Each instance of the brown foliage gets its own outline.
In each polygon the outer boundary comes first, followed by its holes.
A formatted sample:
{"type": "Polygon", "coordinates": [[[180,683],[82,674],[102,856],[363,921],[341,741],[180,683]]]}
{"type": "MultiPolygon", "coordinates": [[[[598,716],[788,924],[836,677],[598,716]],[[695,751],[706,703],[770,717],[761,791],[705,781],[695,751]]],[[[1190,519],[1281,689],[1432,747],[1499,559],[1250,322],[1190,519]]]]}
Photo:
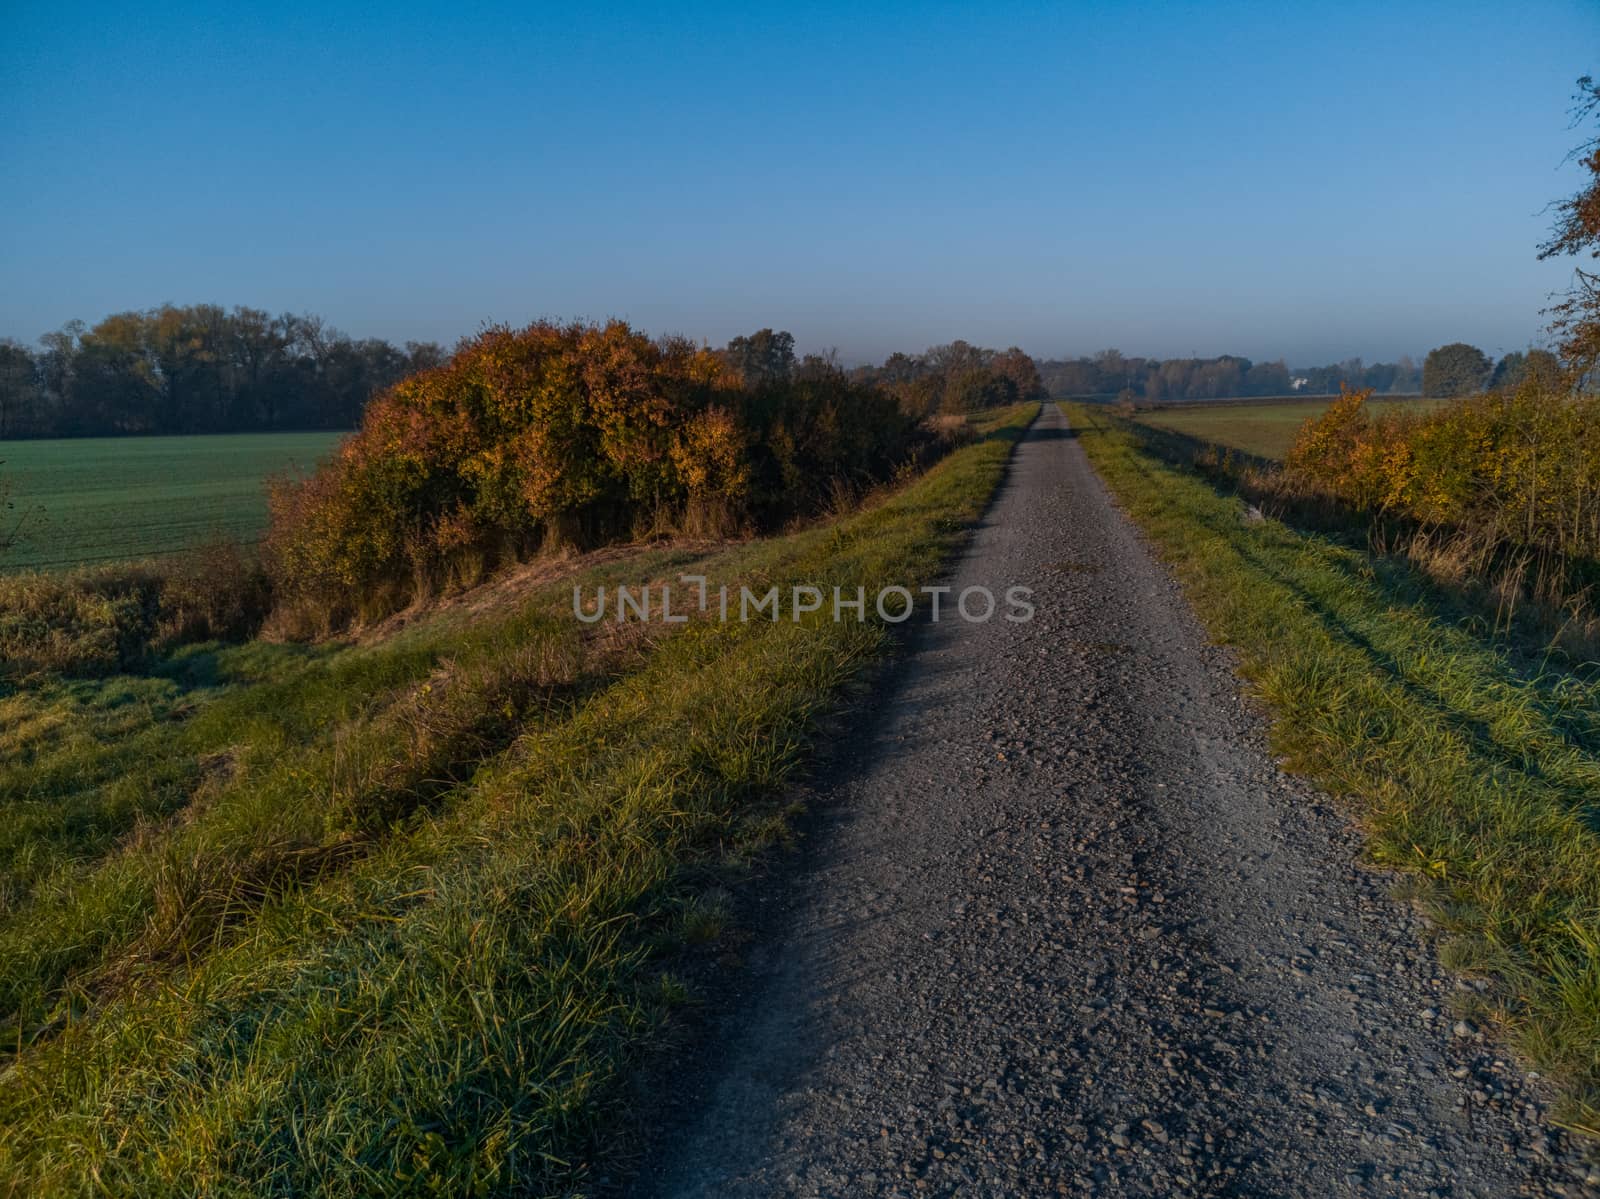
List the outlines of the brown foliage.
{"type": "Polygon", "coordinates": [[[1517,588],[1562,608],[1584,603],[1600,562],[1600,398],[1550,390],[1543,379],[1531,375],[1516,390],[1467,398],[1430,412],[1371,415],[1365,408],[1368,392],[1346,392],[1319,418],[1307,424],[1285,460],[1287,483],[1328,497],[1359,512],[1399,518],[1412,528],[1410,539],[1439,559],[1444,547],[1465,573],[1496,571],[1517,581],[1517,588]]]}
{"type": "Polygon", "coordinates": [[[498,563],[552,545],[592,545],[664,526],[719,535],[822,509],[837,477],[865,484],[888,477],[915,447],[915,427],[888,395],[811,360],[790,375],[768,371],[753,386],[721,356],[680,340],[653,341],[620,321],[601,325],[537,323],[521,330],[494,328],[463,345],[447,363],[404,379],[369,405],[362,427],[331,464],[310,479],[281,481],[273,490],[266,557],[285,608],[278,625],[289,634],[313,633],[386,613],[438,589],[475,578],[498,563]]]}
{"type": "MultiPolygon", "coordinates": [[[[1539,249],[1539,257],[1575,256],[1600,257],[1600,137],[1590,137],[1570,154],[1589,175],[1580,191],[1555,205],[1557,220],[1551,237],[1539,249]]],[[[1556,336],[1563,357],[1579,375],[1592,370],[1600,363],[1600,274],[1577,268],[1573,286],[1565,297],[1551,309],[1551,330],[1556,336]]],[[[1576,127],[1600,115],[1600,84],[1588,75],[1578,80],[1572,124],[1576,127]]]]}

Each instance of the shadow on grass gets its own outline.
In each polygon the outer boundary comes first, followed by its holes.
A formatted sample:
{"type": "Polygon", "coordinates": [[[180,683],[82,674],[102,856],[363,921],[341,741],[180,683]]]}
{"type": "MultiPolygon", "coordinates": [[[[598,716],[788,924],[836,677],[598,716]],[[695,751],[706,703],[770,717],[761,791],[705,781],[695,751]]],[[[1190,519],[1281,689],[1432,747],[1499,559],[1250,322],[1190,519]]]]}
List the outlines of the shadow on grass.
{"type": "Polygon", "coordinates": [[[1482,617],[1497,625],[1510,620],[1512,648],[1546,658],[1538,647],[1517,643],[1534,641],[1566,623],[1569,605],[1580,611],[1600,590],[1600,561],[1562,556],[1546,548],[1518,544],[1456,524],[1425,524],[1405,516],[1359,509],[1327,494],[1298,493],[1294,489],[1270,486],[1283,465],[1275,460],[1167,429],[1122,419],[1119,423],[1134,437],[1145,452],[1179,468],[1200,474],[1220,493],[1241,497],[1301,533],[1322,533],[1381,562],[1386,557],[1374,549],[1382,544],[1404,546],[1420,535],[1437,543],[1470,545],[1485,563],[1468,582],[1485,588],[1485,597],[1476,600],[1464,590],[1414,573],[1440,603],[1461,608],[1463,618],[1482,617]],[[1563,598],[1558,606],[1526,599],[1508,615],[1489,580],[1523,577],[1531,566],[1534,577],[1548,576],[1549,584],[1563,598]]]}
{"type": "MultiPolygon", "coordinates": [[[[1229,544],[1247,568],[1272,583],[1313,616],[1340,643],[1359,652],[1383,681],[1395,687],[1411,705],[1464,739],[1470,753],[1490,771],[1510,771],[1534,779],[1584,819],[1591,831],[1600,832],[1592,770],[1549,771],[1545,757],[1562,749],[1591,760],[1600,749],[1600,722],[1591,703],[1573,701],[1596,684],[1581,671],[1520,668],[1504,647],[1481,642],[1458,646],[1476,658],[1469,668],[1475,677],[1461,680],[1484,704],[1464,704],[1458,690],[1419,679],[1404,650],[1380,642],[1347,612],[1312,589],[1300,574],[1282,564],[1254,527],[1244,523],[1231,509],[1191,511],[1185,515],[1229,544]],[[1484,708],[1509,699],[1513,690],[1521,704],[1498,715],[1522,726],[1509,734],[1484,708]]],[[[1328,573],[1331,586],[1356,590],[1361,606],[1375,614],[1402,608],[1421,625],[1414,636],[1413,654],[1421,656],[1443,643],[1472,638],[1460,627],[1460,601],[1415,571],[1355,549],[1353,558],[1321,554],[1316,567],[1328,573]]],[[[1231,500],[1238,493],[1208,477],[1205,482],[1216,497],[1231,500]]],[[[1153,487],[1161,480],[1142,462],[1139,467],[1153,487]]],[[[1316,536],[1285,523],[1291,534],[1316,536]]]]}

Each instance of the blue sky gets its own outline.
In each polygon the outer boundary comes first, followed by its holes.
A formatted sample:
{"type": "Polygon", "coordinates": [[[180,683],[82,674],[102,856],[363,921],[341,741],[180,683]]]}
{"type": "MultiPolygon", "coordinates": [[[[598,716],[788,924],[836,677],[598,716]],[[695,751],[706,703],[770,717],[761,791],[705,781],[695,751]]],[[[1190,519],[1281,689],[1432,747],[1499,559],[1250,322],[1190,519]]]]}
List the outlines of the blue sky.
{"type": "Polygon", "coordinates": [[[793,330],[803,350],[833,346],[850,362],[959,337],[1054,356],[1104,348],[1162,356],[1232,352],[1308,365],[1359,354],[1373,362],[1460,338],[1499,353],[1537,339],[1546,295],[1568,279],[1571,265],[1534,261],[1549,202],[1576,187],[1567,111],[1576,76],[1600,70],[1600,4],[1587,0],[1503,4],[611,5],[364,6],[331,0],[311,6],[11,4],[0,62],[0,335],[28,341],[65,321],[174,300],[317,312],[352,334],[451,341],[489,321],[620,315],[647,329],[721,341],[765,324],[793,330]]]}

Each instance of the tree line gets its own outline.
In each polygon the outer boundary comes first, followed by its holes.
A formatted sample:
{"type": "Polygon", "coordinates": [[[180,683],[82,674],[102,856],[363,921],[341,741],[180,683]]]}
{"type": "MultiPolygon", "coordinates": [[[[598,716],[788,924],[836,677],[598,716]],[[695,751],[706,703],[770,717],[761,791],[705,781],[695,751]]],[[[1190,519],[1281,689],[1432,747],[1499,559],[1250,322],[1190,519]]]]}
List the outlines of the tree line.
{"type": "Polygon", "coordinates": [[[1289,368],[1283,359],[1258,364],[1242,356],[1222,355],[1211,358],[1158,359],[1127,356],[1114,348],[1080,358],[1039,362],[1038,371],[1051,395],[1063,396],[1101,396],[1148,404],[1246,397],[1335,394],[1343,387],[1383,394],[1465,395],[1487,390],[1515,387],[1530,373],[1554,372],[1560,367],[1554,353],[1540,349],[1508,353],[1496,362],[1477,348],[1463,343],[1452,343],[1432,350],[1420,365],[1407,355],[1395,362],[1366,364],[1359,356],[1325,366],[1289,368]]]}
{"type": "Polygon", "coordinates": [[[1150,404],[1173,401],[1288,394],[1294,389],[1291,373],[1283,361],[1253,363],[1250,359],[1232,355],[1213,357],[1164,360],[1125,355],[1114,348],[1089,356],[1063,360],[1049,360],[1038,364],[1041,375],[1051,394],[1063,396],[1111,396],[1138,399],[1150,404]]]}
{"type": "Polygon", "coordinates": [[[112,314],[91,327],[75,320],[42,337],[35,348],[10,340],[0,341],[0,439],[132,434],[169,434],[354,428],[368,399],[410,374],[442,363],[446,354],[437,343],[353,339],[314,315],[272,314],[256,308],[169,304],[154,309],[112,314]]]}
{"type": "MultiPolygon", "coordinates": [[[[441,365],[449,355],[438,343],[408,341],[401,347],[380,338],[352,339],[315,315],[272,314],[254,307],[168,306],[111,315],[91,327],[74,320],[31,346],[0,339],[0,439],[355,428],[371,398],[414,373],[441,365]]],[[[910,416],[958,413],[1046,396],[1035,362],[1020,349],[990,350],[959,340],[915,354],[895,353],[883,364],[850,370],[851,381],[884,388],[910,416]]],[[[791,333],[766,329],[734,339],[716,354],[753,384],[788,382],[842,369],[833,354],[797,356],[791,333]]]]}
{"type": "MultiPolygon", "coordinates": [[[[170,305],[115,314],[90,327],[73,320],[32,346],[0,339],[0,439],[354,428],[370,398],[415,372],[440,365],[448,355],[438,343],[351,338],[318,317],[235,306],[170,305]]],[[[1160,360],[1126,355],[1112,348],[1087,357],[1037,362],[1017,347],[995,351],[958,340],[848,371],[854,382],[882,387],[912,416],[956,413],[1046,397],[1099,395],[1148,404],[1238,397],[1333,393],[1341,388],[1447,396],[1515,386],[1529,370],[1555,370],[1556,358],[1544,349],[1507,354],[1497,363],[1475,347],[1456,342],[1433,350],[1421,366],[1406,356],[1393,363],[1365,364],[1359,357],[1324,366],[1290,369],[1283,360],[1259,363],[1234,355],[1160,360]]],[[[840,368],[833,354],[797,356],[791,333],[766,329],[734,339],[717,354],[748,380],[776,382],[840,368]]]]}
{"type": "MultiPolygon", "coordinates": [[[[921,419],[940,414],[956,414],[1047,398],[1048,394],[1034,360],[1017,346],[1001,351],[980,347],[959,339],[915,354],[896,352],[880,365],[862,365],[845,372],[852,383],[880,389],[894,398],[904,414],[921,419]]],[[[736,337],[715,354],[750,387],[777,384],[842,371],[833,353],[796,358],[794,337],[788,332],[765,328],[749,335],[736,337]]]]}

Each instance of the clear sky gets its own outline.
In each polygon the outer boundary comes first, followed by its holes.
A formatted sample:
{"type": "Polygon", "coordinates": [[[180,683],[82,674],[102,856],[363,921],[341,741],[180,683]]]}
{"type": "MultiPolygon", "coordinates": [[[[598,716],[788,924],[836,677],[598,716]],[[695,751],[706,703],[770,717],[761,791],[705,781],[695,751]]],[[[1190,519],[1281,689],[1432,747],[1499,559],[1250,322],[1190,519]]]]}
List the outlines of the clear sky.
{"type": "Polygon", "coordinates": [[[1570,265],[1534,261],[1549,201],[1574,189],[1568,109],[1576,76],[1600,70],[1600,2],[1467,3],[644,5],[179,4],[85,6],[12,0],[0,45],[0,335],[28,341],[64,322],[173,300],[317,312],[352,334],[451,341],[489,321],[620,315],[647,329],[720,341],[764,325],[791,329],[804,350],[833,346],[850,362],[959,337],[1053,356],[1107,347],[1160,356],[1232,352],[1308,365],[1359,354],[1374,362],[1460,338],[1499,353],[1537,338],[1545,296],[1570,276],[1570,265]]]}

